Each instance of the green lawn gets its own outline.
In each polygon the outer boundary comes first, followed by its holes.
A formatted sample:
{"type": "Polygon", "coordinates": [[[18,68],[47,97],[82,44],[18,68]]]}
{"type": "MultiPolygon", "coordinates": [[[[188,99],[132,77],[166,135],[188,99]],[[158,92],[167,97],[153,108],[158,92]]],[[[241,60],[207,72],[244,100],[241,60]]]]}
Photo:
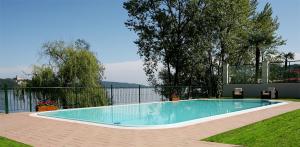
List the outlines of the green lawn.
{"type": "MultiPolygon", "coordinates": [[[[270,99],[273,100],[284,100],[291,101],[300,102],[300,98],[280,98],[278,99],[270,99]]],[[[246,98],[255,99],[262,99],[259,97],[248,97],[246,98]]],[[[232,97],[221,97],[224,99],[232,99],[232,97]]]]}
{"type": "Polygon", "coordinates": [[[281,99],[279,100],[284,100],[291,101],[300,102],[300,98],[296,99],[290,98],[283,98],[285,99],[281,99]]]}
{"type": "Polygon", "coordinates": [[[0,135],[0,147],[30,147],[30,146],[16,141],[8,139],[4,137],[1,137],[0,135]]]}
{"type": "Polygon", "coordinates": [[[236,129],[223,133],[204,139],[206,141],[240,145],[251,147],[300,147],[300,109],[294,111],[283,114],[266,120],[262,121],[240,128],[236,129]]]}

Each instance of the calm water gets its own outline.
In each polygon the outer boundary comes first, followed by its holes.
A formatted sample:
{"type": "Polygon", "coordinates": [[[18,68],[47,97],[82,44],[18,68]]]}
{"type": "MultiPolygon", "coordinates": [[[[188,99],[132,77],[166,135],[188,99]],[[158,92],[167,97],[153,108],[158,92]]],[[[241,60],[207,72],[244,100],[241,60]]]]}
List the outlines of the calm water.
{"type": "MultiPolygon", "coordinates": [[[[114,88],[112,93],[113,95],[113,104],[115,105],[126,104],[139,103],[139,92],[138,88],[114,88]]],[[[16,92],[12,90],[8,90],[8,102],[9,112],[26,112],[30,111],[29,96],[27,93],[21,96],[16,95],[16,92]]],[[[163,96],[162,96],[157,92],[156,92],[154,88],[141,88],[140,93],[140,99],[141,103],[150,102],[155,102],[163,100],[167,99],[163,96]]],[[[0,89],[0,112],[4,112],[5,107],[4,102],[4,91],[0,89]]],[[[33,97],[32,98],[32,110],[35,111],[35,107],[38,100],[33,97]]],[[[110,88],[106,89],[109,98],[111,97],[111,93],[110,88]]]]}
{"type": "Polygon", "coordinates": [[[182,122],[206,117],[215,115],[228,113],[247,109],[269,105],[273,104],[278,102],[272,102],[265,100],[236,100],[230,99],[228,100],[194,100],[175,102],[146,103],[142,104],[130,105],[121,105],[105,107],[101,107],[85,109],[77,109],[61,111],[57,111],[42,113],[38,115],[41,115],[50,117],[63,118],[73,120],[78,120],[87,122],[91,122],[103,124],[107,124],[125,126],[145,126],[162,125],[178,123],[182,122]]]}
{"type": "MultiPolygon", "coordinates": [[[[12,90],[8,90],[8,106],[9,112],[26,112],[30,111],[30,103],[29,96],[26,94],[25,94],[21,96],[16,94],[16,92],[12,90]]],[[[0,90],[0,112],[4,112],[5,108],[5,100],[4,91],[2,90],[0,90]]],[[[36,105],[36,99],[32,99],[32,109],[33,111],[36,105]]]]}

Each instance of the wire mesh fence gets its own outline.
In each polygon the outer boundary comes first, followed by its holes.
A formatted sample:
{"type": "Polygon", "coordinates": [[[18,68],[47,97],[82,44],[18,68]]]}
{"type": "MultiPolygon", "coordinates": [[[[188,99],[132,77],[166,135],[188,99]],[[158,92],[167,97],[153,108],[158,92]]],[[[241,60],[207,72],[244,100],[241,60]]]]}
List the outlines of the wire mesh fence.
{"type": "Polygon", "coordinates": [[[49,100],[54,101],[57,106],[61,109],[75,108],[92,107],[107,105],[134,104],[139,103],[153,102],[168,101],[170,96],[176,91],[176,94],[182,99],[198,98],[202,97],[206,97],[207,92],[202,87],[198,86],[176,86],[142,87],[114,87],[109,87],[86,88],[78,87],[39,87],[17,88],[8,88],[0,90],[0,112],[25,112],[36,111],[39,102],[49,100]]]}
{"type": "Polygon", "coordinates": [[[258,78],[256,82],[256,77],[255,72],[256,74],[256,69],[254,64],[245,64],[243,65],[232,65],[228,67],[229,77],[229,83],[232,84],[256,84],[261,82],[262,68],[261,64],[259,64],[258,78]]]}
{"type": "Polygon", "coordinates": [[[115,87],[111,88],[107,88],[108,94],[108,98],[109,98],[112,105],[126,104],[141,103],[149,102],[162,101],[166,100],[166,97],[162,95],[158,92],[156,88],[152,87],[115,87]]]}
{"type": "Polygon", "coordinates": [[[271,62],[269,65],[269,83],[300,83],[300,60],[294,60],[296,61],[278,62],[271,62]]]}

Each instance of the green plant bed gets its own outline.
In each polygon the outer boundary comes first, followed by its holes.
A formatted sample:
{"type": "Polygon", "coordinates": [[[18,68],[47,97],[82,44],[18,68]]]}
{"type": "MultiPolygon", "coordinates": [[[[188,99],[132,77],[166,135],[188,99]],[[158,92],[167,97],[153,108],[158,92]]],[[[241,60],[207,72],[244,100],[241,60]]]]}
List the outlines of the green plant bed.
{"type": "Polygon", "coordinates": [[[220,134],[204,139],[206,141],[216,142],[230,144],[241,145],[251,147],[274,147],[278,146],[283,147],[300,147],[300,109],[297,110],[293,111],[265,120],[249,125],[220,134]]]}
{"type": "Polygon", "coordinates": [[[31,147],[31,146],[24,144],[13,140],[7,139],[9,138],[1,137],[0,135],[0,147],[31,147]]]}

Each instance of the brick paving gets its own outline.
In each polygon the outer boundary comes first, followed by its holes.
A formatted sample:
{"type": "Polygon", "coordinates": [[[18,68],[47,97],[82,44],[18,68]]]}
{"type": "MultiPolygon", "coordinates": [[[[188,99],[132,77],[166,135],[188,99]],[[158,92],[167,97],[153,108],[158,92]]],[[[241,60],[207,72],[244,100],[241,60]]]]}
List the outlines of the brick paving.
{"type": "Polygon", "coordinates": [[[300,109],[300,102],[289,102],[289,104],[256,111],[206,122],[179,128],[147,130],[133,130],[108,128],[83,124],[68,122],[47,119],[28,116],[31,113],[14,113],[6,115],[0,115],[0,136],[2,136],[35,146],[40,147],[83,147],[90,147],[94,146],[101,147],[183,147],[204,147],[208,146],[217,147],[235,146],[236,145],[231,145],[199,141],[201,139],[233,129],[237,128],[293,110],[300,109]]]}

